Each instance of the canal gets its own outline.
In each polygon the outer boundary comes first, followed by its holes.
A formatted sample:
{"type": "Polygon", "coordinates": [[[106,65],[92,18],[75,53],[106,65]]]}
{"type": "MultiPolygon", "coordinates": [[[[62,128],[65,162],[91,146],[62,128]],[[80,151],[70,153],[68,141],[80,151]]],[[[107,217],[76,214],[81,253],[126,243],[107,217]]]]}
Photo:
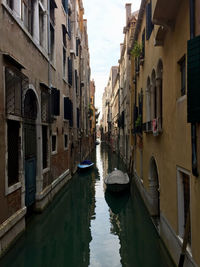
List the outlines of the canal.
{"type": "Polygon", "coordinates": [[[119,157],[113,153],[104,145],[99,145],[91,155],[91,159],[95,162],[94,168],[85,173],[76,173],[71,180],[61,191],[54,200],[42,214],[33,215],[27,219],[27,226],[26,230],[12,247],[0,261],[1,267],[70,267],[118,267],[116,266],[137,267],[149,266],[156,267],[165,267],[174,266],[169,257],[151,221],[140,197],[134,185],[131,186],[131,192],[123,195],[117,198],[104,192],[104,187],[103,178],[115,167],[125,171],[125,167],[119,157]]]}

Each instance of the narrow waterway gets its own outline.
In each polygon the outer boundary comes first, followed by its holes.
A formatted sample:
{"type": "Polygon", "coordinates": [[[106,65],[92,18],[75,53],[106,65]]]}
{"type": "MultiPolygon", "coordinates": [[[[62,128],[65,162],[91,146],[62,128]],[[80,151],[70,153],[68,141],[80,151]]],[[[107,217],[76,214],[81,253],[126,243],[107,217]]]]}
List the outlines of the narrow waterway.
{"type": "Polygon", "coordinates": [[[123,195],[119,198],[115,198],[111,195],[104,192],[104,187],[103,178],[115,167],[125,171],[123,163],[117,155],[113,153],[104,145],[99,145],[90,157],[95,163],[94,168],[87,172],[83,173],[76,173],[71,180],[42,214],[34,215],[28,219],[26,230],[17,242],[10,250],[0,261],[1,267],[70,267],[83,267],[87,266],[96,267],[115,267],[120,266],[141,267],[145,266],[160,267],[174,266],[157,234],[140,197],[134,185],[131,186],[131,192],[123,195]]]}

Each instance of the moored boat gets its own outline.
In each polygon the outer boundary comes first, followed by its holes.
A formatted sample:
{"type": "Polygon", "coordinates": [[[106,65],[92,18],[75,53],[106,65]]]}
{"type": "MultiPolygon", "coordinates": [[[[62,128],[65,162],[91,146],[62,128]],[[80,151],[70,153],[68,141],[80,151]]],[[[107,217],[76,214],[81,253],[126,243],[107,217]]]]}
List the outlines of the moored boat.
{"type": "Polygon", "coordinates": [[[114,192],[120,192],[128,189],[129,187],[130,181],[127,173],[123,173],[123,172],[115,168],[110,174],[108,174],[104,181],[104,182],[106,185],[107,190],[114,192]]]}
{"type": "Polygon", "coordinates": [[[78,163],[78,168],[81,169],[87,169],[93,166],[95,164],[89,160],[85,160],[83,161],[79,164],[78,163]]]}

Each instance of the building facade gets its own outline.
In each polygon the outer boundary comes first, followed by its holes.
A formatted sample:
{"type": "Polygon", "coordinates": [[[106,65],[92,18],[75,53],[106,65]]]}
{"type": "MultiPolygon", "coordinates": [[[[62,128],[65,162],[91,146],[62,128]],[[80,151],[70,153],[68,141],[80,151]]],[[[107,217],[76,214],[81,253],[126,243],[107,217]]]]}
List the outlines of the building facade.
{"type": "MultiPolygon", "coordinates": [[[[119,109],[118,109],[119,152],[133,176],[157,230],[169,251],[175,263],[178,264],[184,239],[187,241],[187,245],[185,261],[185,266],[200,266],[199,250],[200,238],[198,234],[198,227],[200,220],[197,204],[200,198],[199,173],[200,144],[199,139],[199,85],[199,57],[200,53],[199,22],[199,1],[182,1],[142,0],[139,12],[133,23],[135,23],[132,29],[127,27],[127,22],[124,30],[125,34],[124,42],[121,46],[121,53],[119,63],[119,109]]],[[[126,13],[130,14],[130,6],[126,4],[126,13]]],[[[111,98],[111,104],[115,100],[111,98]]]]}
{"type": "Polygon", "coordinates": [[[0,7],[0,33],[1,37],[0,50],[0,148],[0,255],[4,252],[10,244],[25,228],[25,213],[32,208],[41,211],[66,182],[70,179],[71,175],[76,169],[76,164],[88,154],[89,148],[81,148],[81,141],[87,139],[89,120],[85,115],[88,111],[90,91],[89,83],[90,77],[89,52],[87,38],[87,27],[86,22],[83,18],[83,11],[82,1],[58,1],[52,0],[36,1],[22,1],[16,0],[12,1],[2,0],[0,7]]]}

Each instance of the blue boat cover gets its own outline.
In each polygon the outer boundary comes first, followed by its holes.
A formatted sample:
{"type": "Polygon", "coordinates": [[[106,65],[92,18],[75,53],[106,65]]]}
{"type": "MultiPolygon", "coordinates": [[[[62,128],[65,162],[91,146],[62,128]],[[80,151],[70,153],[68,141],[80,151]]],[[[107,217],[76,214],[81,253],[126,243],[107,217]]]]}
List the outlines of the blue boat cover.
{"type": "Polygon", "coordinates": [[[93,163],[89,160],[85,160],[81,162],[80,165],[89,165],[93,163]]]}

